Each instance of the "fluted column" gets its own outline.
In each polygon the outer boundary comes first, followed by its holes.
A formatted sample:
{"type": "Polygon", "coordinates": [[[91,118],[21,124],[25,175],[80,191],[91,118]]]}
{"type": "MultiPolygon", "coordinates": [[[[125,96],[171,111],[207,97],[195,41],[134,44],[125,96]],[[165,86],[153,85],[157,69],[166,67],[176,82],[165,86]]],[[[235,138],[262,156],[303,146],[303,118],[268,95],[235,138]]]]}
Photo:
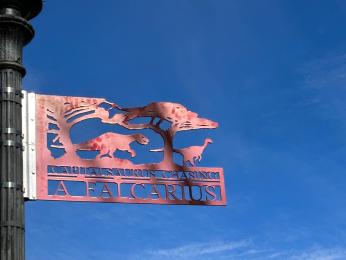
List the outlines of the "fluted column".
{"type": "Polygon", "coordinates": [[[39,13],[42,7],[42,0],[0,0],[0,117],[0,222],[1,237],[0,242],[1,247],[0,260],[24,260],[25,256],[24,243],[24,211],[22,155],[22,131],[21,127],[22,123],[21,106],[22,92],[22,79],[25,74],[25,70],[22,64],[22,50],[25,45],[30,42],[34,35],[34,31],[28,21],[39,13]]]}

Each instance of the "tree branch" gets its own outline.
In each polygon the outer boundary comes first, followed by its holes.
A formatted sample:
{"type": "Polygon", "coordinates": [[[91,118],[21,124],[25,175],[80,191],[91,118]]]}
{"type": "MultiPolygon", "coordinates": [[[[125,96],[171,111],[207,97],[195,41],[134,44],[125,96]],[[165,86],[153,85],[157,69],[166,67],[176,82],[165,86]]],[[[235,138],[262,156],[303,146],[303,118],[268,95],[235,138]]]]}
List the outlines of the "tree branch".
{"type": "Polygon", "coordinates": [[[53,116],[47,115],[47,119],[50,120],[51,123],[57,123],[58,122],[53,116]]]}
{"type": "Polygon", "coordinates": [[[65,117],[64,115],[66,121],[67,121],[74,117],[74,116],[78,116],[76,115],[86,113],[88,112],[95,111],[95,108],[91,109],[92,108],[84,108],[86,109],[82,109],[76,110],[72,112],[67,115],[65,113],[65,117]]]}
{"type": "Polygon", "coordinates": [[[81,110],[89,109],[91,108],[96,109],[97,105],[98,104],[92,104],[84,106],[79,106],[68,110],[66,111],[65,112],[65,116],[67,116],[71,114],[75,113],[81,110]]]}
{"type": "Polygon", "coordinates": [[[131,124],[123,122],[119,122],[118,124],[123,127],[127,129],[133,130],[146,129],[151,129],[159,134],[163,136],[165,135],[165,131],[163,130],[153,123],[153,121],[152,119],[149,123],[145,124],[131,124]]]}
{"type": "Polygon", "coordinates": [[[149,124],[130,124],[122,122],[118,122],[119,125],[131,130],[146,129],[150,128],[151,125],[149,124]]]}
{"type": "Polygon", "coordinates": [[[46,132],[49,134],[59,134],[60,130],[56,129],[50,129],[46,132]]]}
{"type": "Polygon", "coordinates": [[[87,115],[80,117],[76,119],[71,122],[67,123],[69,126],[70,127],[71,127],[76,124],[82,121],[89,119],[96,118],[100,118],[94,115],[96,114],[90,114],[88,115],[87,115]]]}

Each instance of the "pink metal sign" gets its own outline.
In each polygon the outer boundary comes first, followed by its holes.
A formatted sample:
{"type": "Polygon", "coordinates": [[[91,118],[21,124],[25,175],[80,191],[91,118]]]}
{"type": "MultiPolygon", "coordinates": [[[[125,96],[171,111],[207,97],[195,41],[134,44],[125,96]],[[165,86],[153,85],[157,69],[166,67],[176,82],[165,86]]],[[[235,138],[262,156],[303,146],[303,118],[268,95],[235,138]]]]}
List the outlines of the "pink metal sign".
{"type": "Polygon", "coordinates": [[[174,138],[178,132],[201,129],[213,129],[219,126],[216,122],[203,118],[178,103],[162,102],[155,102],[143,107],[125,108],[101,98],[93,98],[58,96],[36,95],[36,137],[37,199],[48,200],[136,203],[204,205],[226,205],[226,196],[224,184],[223,168],[200,167],[196,166],[202,159],[202,155],[208,144],[212,143],[212,139],[207,137],[197,145],[180,148],[174,147],[174,138]],[[91,120],[97,120],[98,124],[110,126],[111,130],[76,144],[71,137],[71,128],[91,120]],[[140,145],[155,155],[162,154],[162,161],[151,163],[140,163],[134,162],[140,145]],[[162,144],[161,148],[150,149],[151,139],[147,136],[149,132],[159,137],[162,144]],[[118,151],[129,154],[128,158],[121,158],[116,155],[118,151]],[[94,154],[86,158],[80,155],[85,152],[94,154]],[[175,162],[177,157],[181,162],[175,162]],[[120,129],[126,130],[124,134],[120,129]]]}

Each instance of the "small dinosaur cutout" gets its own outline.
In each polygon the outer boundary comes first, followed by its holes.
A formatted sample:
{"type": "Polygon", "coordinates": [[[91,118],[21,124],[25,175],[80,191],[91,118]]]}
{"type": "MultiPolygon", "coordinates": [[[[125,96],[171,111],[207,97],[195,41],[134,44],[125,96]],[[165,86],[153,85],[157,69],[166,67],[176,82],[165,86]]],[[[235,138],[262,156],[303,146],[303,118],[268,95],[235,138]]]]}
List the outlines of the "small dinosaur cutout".
{"type": "MultiPolygon", "coordinates": [[[[192,146],[184,148],[177,149],[173,148],[173,152],[177,153],[182,155],[183,159],[183,163],[185,167],[188,162],[191,166],[193,166],[196,164],[196,161],[200,162],[202,158],[202,154],[207,146],[208,144],[212,143],[212,139],[208,138],[206,138],[203,145],[199,146],[192,146]]],[[[161,149],[152,149],[149,151],[154,152],[160,152],[164,151],[163,148],[159,148],[161,149]]]]}

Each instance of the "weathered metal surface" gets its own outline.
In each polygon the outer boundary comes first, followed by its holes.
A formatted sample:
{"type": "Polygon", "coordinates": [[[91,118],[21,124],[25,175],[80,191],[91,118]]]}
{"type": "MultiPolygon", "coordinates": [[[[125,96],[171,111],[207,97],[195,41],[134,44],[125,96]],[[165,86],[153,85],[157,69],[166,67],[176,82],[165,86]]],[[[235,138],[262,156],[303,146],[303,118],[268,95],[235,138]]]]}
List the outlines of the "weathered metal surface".
{"type": "Polygon", "coordinates": [[[204,128],[211,129],[218,127],[217,123],[204,118],[200,118],[198,114],[190,111],[180,104],[167,102],[155,102],[144,107],[134,108],[123,108],[116,104],[99,98],[92,98],[57,96],[36,95],[36,131],[37,163],[37,198],[47,200],[137,203],[203,205],[226,205],[223,170],[221,168],[195,167],[202,158],[202,154],[207,145],[213,141],[207,137],[203,145],[178,149],[173,147],[173,140],[177,132],[204,128]],[[163,148],[149,150],[163,153],[162,162],[156,163],[136,164],[130,159],[117,158],[115,151],[127,151],[133,159],[137,154],[131,144],[135,142],[144,146],[148,145],[151,140],[140,131],[148,129],[159,135],[163,141],[163,148]],[[78,123],[95,118],[100,119],[103,124],[117,125],[134,132],[130,134],[124,134],[113,132],[107,132],[89,140],[78,144],[72,143],[70,135],[71,128],[78,123]],[[86,159],[79,156],[78,151],[94,151],[99,153],[92,159],[86,159]],[[181,154],[182,158],[182,164],[177,164],[173,159],[173,153],[181,154]],[[133,119],[145,119],[145,123],[133,123],[133,119]],[[59,156],[53,154],[52,149],[60,150],[59,156]],[[161,126],[165,120],[169,125],[168,129],[161,126]],[[117,113],[111,115],[111,109],[116,109],[117,113]]]}

